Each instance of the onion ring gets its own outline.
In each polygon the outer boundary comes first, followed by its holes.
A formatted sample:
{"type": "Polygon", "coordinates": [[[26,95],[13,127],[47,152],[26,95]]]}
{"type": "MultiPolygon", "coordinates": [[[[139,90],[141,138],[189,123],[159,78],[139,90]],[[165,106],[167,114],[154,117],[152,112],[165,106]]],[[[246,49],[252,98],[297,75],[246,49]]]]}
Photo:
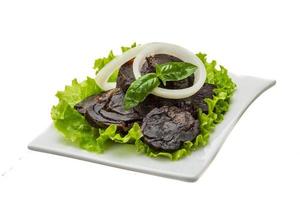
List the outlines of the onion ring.
{"type": "Polygon", "coordinates": [[[151,43],[144,45],[142,50],[138,54],[134,60],[133,65],[133,70],[135,78],[138,79],[141,75],[140,70],[145,61],[146,57],[152,56],[156,54],[166,54],[174,56],[184,61],[195,65],[198,67],[194,74],[195,75],[194,84],[190,87],[182,89],[169,89],[157,87],[151,93],[157,96],[170,99],[179,99],[186,98],[195,94],[203,85],[205,81],[206,77],[206,72],[205,67],[201,60],[195,55],[191,52],[182,47],[173,44],[163,43],[151,43]]]}

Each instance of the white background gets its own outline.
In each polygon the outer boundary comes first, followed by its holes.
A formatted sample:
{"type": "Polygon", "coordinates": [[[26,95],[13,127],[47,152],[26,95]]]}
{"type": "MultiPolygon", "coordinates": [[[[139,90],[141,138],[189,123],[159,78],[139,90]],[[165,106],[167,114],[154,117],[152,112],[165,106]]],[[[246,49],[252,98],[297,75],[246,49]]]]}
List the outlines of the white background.
{"type": "Polygon", "coordinates": [[[300,177],[300,133],[299,129],[300,111],[299,85],[300,49],[300,8],[295,1],[201,1],[129,1],[42,1],[0,0],[0,173],[0,199],[121,199],[258,199],[300,199],[300,177]],[[259,97],[245,113],[232,132],[214,161],[200,179],[194,183],[189,183],[132,172],[72,159],[30,151],[26,149],[27,144],[50,124],[50,107],[56,103],[55,92],[76,77],[81,79],[88,75],[93,76],[92,66],[95,58],[106,55],[110,49],[118,50],[119,46],[135,42],[142,43],[157,41],[176,43],[195,52],[203,51],[234,73],[252,75],[277,80],[277,85],[259,97]]]}

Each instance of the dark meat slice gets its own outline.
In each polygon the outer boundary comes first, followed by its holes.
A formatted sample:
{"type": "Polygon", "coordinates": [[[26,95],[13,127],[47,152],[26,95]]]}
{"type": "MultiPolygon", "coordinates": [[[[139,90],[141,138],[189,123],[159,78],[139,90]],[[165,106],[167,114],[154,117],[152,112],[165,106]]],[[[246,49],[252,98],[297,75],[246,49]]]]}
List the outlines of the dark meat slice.
{"type": "Polygon", "coordinates": [[[74,107],[80,114],[84,115],[86,111],[86,110],[89,106],[93,105],[98,101],[99,95],[98,93],[97,95],[93,95],[89,97],[88,97],[74,106],[74,107]]]}
{"type": "Polygon", "coordinates": [[[182,99],[168,99],[152,95],[147,96],[147,98],[137,106],[134,108],[141,116],[145,116],[146,115],[153,109],[157,107],[168,106],[175,106],[180,108],[191,113],[196,119],[199,107],[203,111],[201,112],[207,113],[208,111],[208,107],[205,101],[203,100],[206,98],[213,98],[213,94],[214,94],[213,90],[215,89],[215,85],[205,83],[202,87],[197,93],[190,97],[182,99]]]}
{"type": "MultiPolygon", "coordinates": [[[[141,69],[141,74],[144,74],[143,75],[147,73],[155,72],[155,67],[157,64],[161,64],[169,62],[180,62],[181,60],[173,56],[165,54],[156,54],[158,55],[151,56],[146,58],[146,60],[141,69]]],[[[131,83],[135,80],[135,79],[132,68],[133,60],[131,60],[126,63],[120,67],[117,80],[117,87],[121,88],[124,92],[126,92],[131,83]]],[[[191,76],[185,79],[178,81],[168,81],[165,87],[161,84],[160,88],[161,87],[163,87],[171,89],[180,89],[189,87],[193,85],[194,79],[194,75],[191,75],[191,76]]]]}
{"type": "Polygon", "coordinates": [[[102,110],[102,105],[100,104],[95,104],[87,108],[85,115],[85,118],[90,125],[96,128],[105,128],[109,126],[111,124],[116,124],[118,128],[122,130],[126,128],[126,123],[122,121],[117,121],[112,119],[106,118],[101,114],[100,110],[102,110]]]}
{"type": "Polygon", "coordinates": [[[140,114],[140,115],[145,116],[152,110],[155,108],[158,108],[164,106],[176,106],[178,100],[174,99],[168,99],[160,97],[151,94],[147,96],[146,99],[135,107],[134,106],[134,110],[140,114]]]}
{"type": "MultiPolygon", "coordinates": [[[[114,93],[111,97],[109,101],[106,105],[106,111],[111,111],[126,117],[126,118],[135,119],[142,119],[142,117],[138,115],[139,114],[132,109],[126,110],[125,111],[124,104],[124,95],[125,95],[120,88],[117,88],[110,91],[114,91],[114,93]]],[[[126,121],[125,118],[124,120],[126,121]]]]}
{"type": "Polygon", "coordinates": [[[194,82],[194,75],[192,75],[190,76],[185,79],[177,81],[168,81],[166,82],[166,86],[163,85],[159,86],[163,88],[174,89],[182,89],[187,88],[192,86],[194,82]]]}
{"type": "Polygon", "coordinates": [[[193,96],[186,98],[177,100],[176,105],[176,106],[181,108],[185,110],[190,112],[194,117],[197,117],[197,113],[199,108],[205,113],[208,113],[208,108],[207,104],[204,100],[205,98],[209,98],[212,99],[213,97],[214,91],[213,91],[216,87],[215,85],[211,84],[205,83],[198,92],[193,95],[193,96]]]}
{"type": "Polygon", "coordinates": [[[199,133],[199,122],[193,118],[193,117],[190,113],[179,108],[174,106],[162,106],[164,107],[154,109],[149,113],[146,116],[143,120],[142,128],[143,138],[144,142],[153,148],[157,150],[172,152],[179,149],[185,141],[190,141],[194,140],[199,133]]]}
{"type": "MultiPolygon", "coordinates": [[[[83,100],[75,105],[74,107],[77,111],[83,115],[85,115],[86,112],[88,108],[93,106],[98,103],[102,102],[106,102],[109,101],[114,92],[115,91],[111,90],[106,92],[94,95],[88,97],[83,100]]],[[[102,107],[101,108],[105,106],[105,103],[101,104],[102,107]]]]}
{"type": "Polygon", "coordinates": [[[96,95],[89,97],[78,104],[74,106],[80,113],[84,115],[86,119],[93,127],[100,128],[105,128],[111,124],[116,124],[120,131],[127,131],[131,127],[134,122],[141,122],[142,117],[139,113],[132,109],[128,110],[128,111],[124,109],[123,104],[124,94],[120,88],[116,88],[106,92],[96,95]]]}
{"type": "Polygon", "coordinates": [[[126,92],[131,83],[135,80],[135,78],[133,72],[132,66],[133,62],[133,60],[131,60],[121,66],[119,70],[117,79],[116,83],[116,87],[119,88],[120,88],[124,91],[122,92],[126,92]]]}
{"type": "Polygon", "coordinates": [[[202,111],[206,113],[208,112],[208,107],[206,102],[204,102],[205,97],[206,98],[208,98],[212,99],[214,94],[214,90],[216,87],[215,85],[211,84],[205,83],[199,91],[191,97],[189,98],[191,98],[193,102],[194,108],[201,108],[202,111]]]}

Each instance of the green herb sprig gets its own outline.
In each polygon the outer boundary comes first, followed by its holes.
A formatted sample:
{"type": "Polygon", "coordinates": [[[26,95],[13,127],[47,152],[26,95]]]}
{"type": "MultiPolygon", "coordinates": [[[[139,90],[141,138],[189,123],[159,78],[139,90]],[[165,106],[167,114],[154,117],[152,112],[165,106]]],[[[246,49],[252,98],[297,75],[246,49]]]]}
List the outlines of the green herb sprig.
{"type": "Polygon", "coordinates": [[[165,85],[167,81],[178,81],[186,78],[193,74],[198,67],[190,63],[182,62],[167,62],[169,63],[160,64],[156,65],[156,73],[149,73],[142,76],[133,82],[132,82],[125,95],[124,101],[124,105],[125,109],[129,109],[134,107],[145,100],[145,99],[155,88],[159,86],[161,82],[165,85]]]}

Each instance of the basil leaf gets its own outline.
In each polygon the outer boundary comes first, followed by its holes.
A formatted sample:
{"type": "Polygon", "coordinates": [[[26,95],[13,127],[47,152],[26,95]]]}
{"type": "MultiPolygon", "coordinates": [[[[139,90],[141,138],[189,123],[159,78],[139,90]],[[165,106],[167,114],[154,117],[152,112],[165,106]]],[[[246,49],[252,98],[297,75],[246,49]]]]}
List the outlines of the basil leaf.
{"type": "Polygon", "coordinates": [[[139,78],[132,83],[131,84],[127,91],[125,95],[124,102],[124,106],[127,110],[137,105],[141,102],[144,101],[147,96],[153,89],[159,86],[160,82],[158,78],[155,73],[149,73],[139,78]]]}
{"type": "Polygon", "coordinates": [[[156,65],[156,72],[157,76],[161,79],[164,85],[166,85],[166,81],[178,81],[186,78],[193,74],[197,68],[198,67],[190,63],[182,62],[167,62],[169,63],[160,64],[156,65]]]}

